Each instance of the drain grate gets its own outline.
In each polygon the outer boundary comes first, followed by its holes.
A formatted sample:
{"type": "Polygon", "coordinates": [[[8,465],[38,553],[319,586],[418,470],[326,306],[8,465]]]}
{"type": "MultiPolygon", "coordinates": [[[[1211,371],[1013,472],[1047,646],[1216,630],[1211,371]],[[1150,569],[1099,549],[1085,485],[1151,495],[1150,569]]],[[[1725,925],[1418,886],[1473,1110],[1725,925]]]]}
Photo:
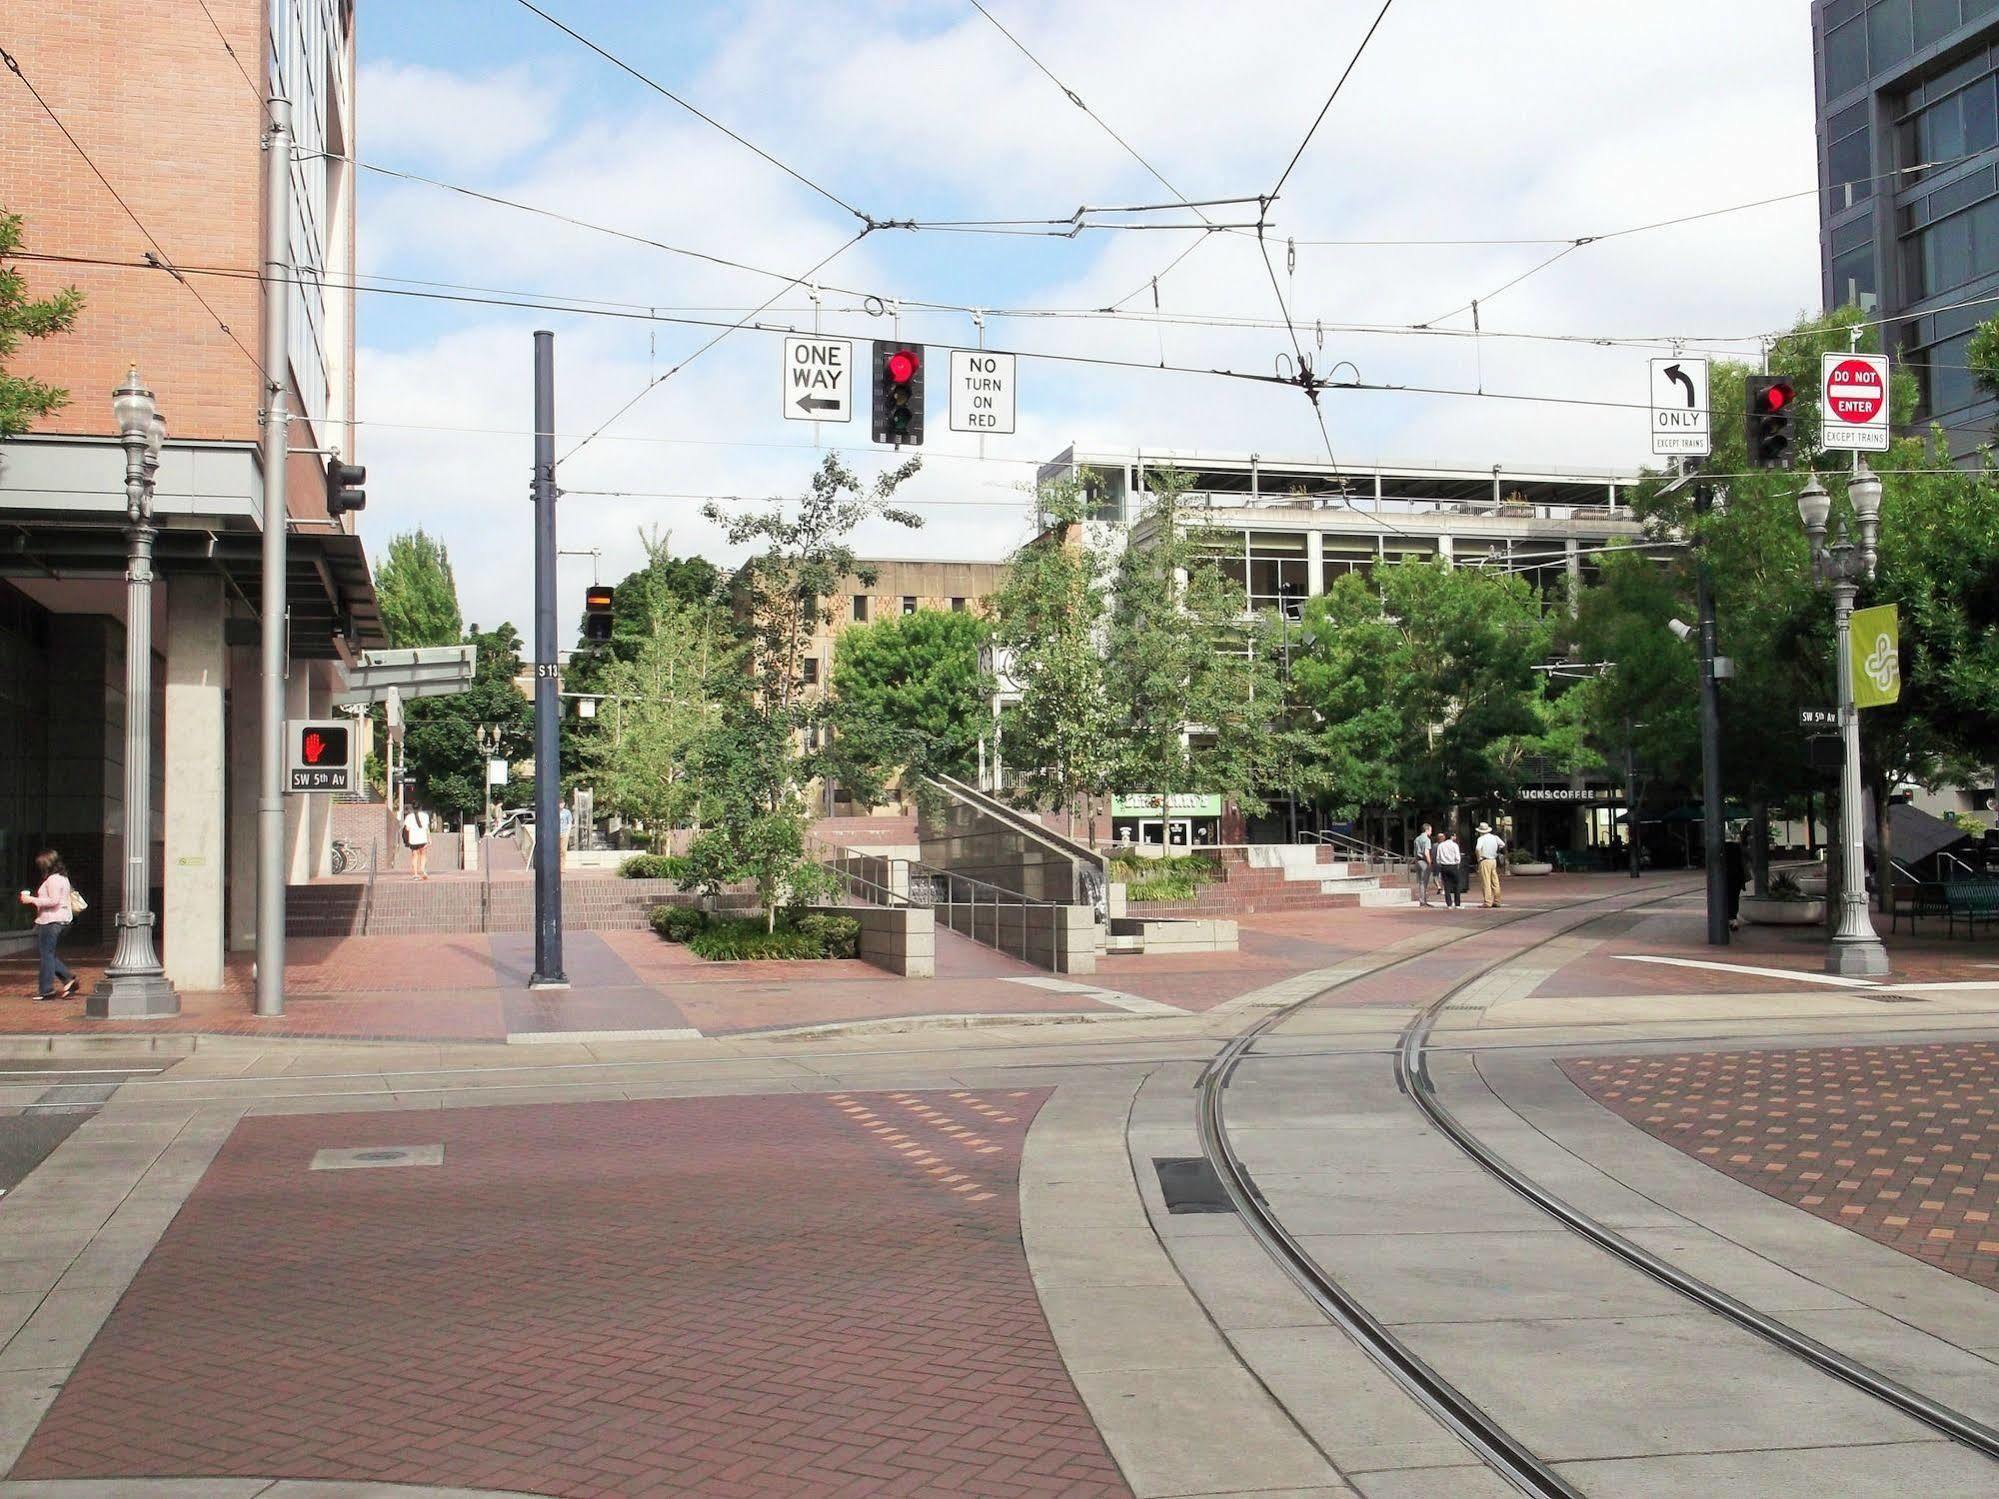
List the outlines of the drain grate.
{"type": "Polygon", "coordinates": [[[321,1149],[313,1156],[310,1167],[313,1171],[426,1166],[442,1166],[444,1152],[442,1143],[417,1145],[321,1149]]]}
{"type": "Polygon", "coordinates": [[[1170,1214],[1226,1213],[1235,1211],[1211,1163],[1204,1157],[1186,1158],[1154,1158],[1153,1162],[1168,1210],[1170,1214]]]}
{"type": "Polygon", "coordinates": [[[1912,1004],[1926,1002],[1919,996],[1891,993],[1865,992],[1864,997],[1873,1002],[1887,1004],[1912,1004]]]}

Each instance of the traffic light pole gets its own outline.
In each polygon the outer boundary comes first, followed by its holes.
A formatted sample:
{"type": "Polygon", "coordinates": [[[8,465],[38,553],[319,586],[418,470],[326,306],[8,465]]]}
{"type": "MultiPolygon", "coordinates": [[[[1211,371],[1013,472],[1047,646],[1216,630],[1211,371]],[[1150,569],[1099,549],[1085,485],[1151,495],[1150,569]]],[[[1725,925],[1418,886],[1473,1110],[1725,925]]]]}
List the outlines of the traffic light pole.
{"type": "Polygon", "coordinates": [[[553,364],[553,332],[538,329],[534,334],[534,389],[535,423],[533,487],[535,558],[535,870],[535,962],[529,988],[567,988],[562,949],[559,723],[559,666],[556,605],[557,564],[553,364]]]}
{"type": "MultiPolygon", "coordinates": [[[[1703,549],[1698,555],[1697,584],[1704,845],[1706,862],[1707,944],[1726,947],[1729,943],[1726,836],[1720,729],[1719,687],[1716,673],[1717,631],[1711,567],[1703,549]]],[[[1696,510],[1705,515],[1712,507],[1712,489],[1703,483],[1696,492],[1696,510]]]]}
{"type": "Polygon", "coordinates": [[[263,287],[265,393],[261,453],[263,504],[261,552],[261,698],[255,944],[255,1011],[261,1018],[283,1015],[286,937],[285,716],[287,636],[288,424],[287,362],[289,357],[291,134],[289,101],[275,96],[268,101],[269,127],[266,137],[265,277],[263,287]]]}

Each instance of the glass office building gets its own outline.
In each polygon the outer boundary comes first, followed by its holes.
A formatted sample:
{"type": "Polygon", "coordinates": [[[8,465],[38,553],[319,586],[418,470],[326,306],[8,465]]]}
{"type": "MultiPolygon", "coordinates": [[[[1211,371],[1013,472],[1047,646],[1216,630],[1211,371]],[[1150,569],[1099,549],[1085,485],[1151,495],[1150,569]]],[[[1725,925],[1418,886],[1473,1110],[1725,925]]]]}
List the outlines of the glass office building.
{"type": "Polygon", "coordinates": [[[1999,258],[1999,0],[1812,0],[1821,187],[1821,243],[1826,307],[1856,305],[1887,322],[1887,347],[1921,384],[1920,420],[1944,425],[1954,453],[1963,455],[1991,440],[1999,403],[1976,388],[1967,369],[1966,347],[1976,323],[1998,311],[1999,258]]]}

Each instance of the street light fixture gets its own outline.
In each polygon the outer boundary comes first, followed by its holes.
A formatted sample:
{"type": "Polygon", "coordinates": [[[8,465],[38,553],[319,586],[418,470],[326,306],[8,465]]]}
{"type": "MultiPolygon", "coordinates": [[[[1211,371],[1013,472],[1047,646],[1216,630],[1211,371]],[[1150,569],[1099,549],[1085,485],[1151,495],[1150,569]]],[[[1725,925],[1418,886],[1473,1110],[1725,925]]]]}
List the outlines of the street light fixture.
{"type": "Polygon", "coordinates": [[[1834,600],[1838,715],[1843,743],[1840,807],[1841,883],[1839,919],[1827,949],[1826,971],[1846,977],[1879,977],[1889,973],[1888,955],[1871,922],[1865,885],[1861,814],[1860,742],[1858,713],[1853,700],[1851,619],[1860,582],[1875,577],[1882,485],[1857,454],[1847,493],[1861,537],[1857,545],[1850,540],[1844,520],[1838,525],[1835,541],[1826,542],[1832,500],[1814,473],[1798,500],[1799,517],[1811,545],[1813,580],[1831,586],[1834,600]]]}
{"type": "Polygon", "coordinates": [[[154,914],[150,908],[152,628],[153,493],[165,437],[165,421],[134,367],[111,400],[125,456],[128,535],[122,903],[113,920],[119,932],[114,957],[86,1002],[86,1013],[93,1018],[159,1017],[179,1013],[179,998],[158,959],[153,936],[154,914]]]}

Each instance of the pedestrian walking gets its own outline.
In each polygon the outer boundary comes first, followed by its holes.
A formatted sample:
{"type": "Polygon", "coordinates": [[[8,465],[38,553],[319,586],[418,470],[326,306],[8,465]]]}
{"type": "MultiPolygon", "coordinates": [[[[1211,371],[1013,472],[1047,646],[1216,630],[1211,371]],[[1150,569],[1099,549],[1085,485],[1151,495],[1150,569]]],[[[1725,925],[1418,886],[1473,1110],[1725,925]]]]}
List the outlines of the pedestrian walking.
{"type": "Polygon", "coordinates": [[[431,818],[427,810],[412,807],[405,815],[402,826],[402,841],[411,850],[412,866],[411,880],[427,880],[428,845],[430,840],[431,818]]]}
{"type": "Polygon", "coordinates": [[[1506,846],[1504,842],[1486,822],[1478,825],[1475,850],[1481,887],[1482,903],[1486,908],[1499,908],[1501,904],[1499,862],[1506,846]]]}
{"type": "Polygon", "coordinates": [[[1746,824],[1738,838],[1727,841],[1724,846],[1725,879],[1726,887],[1725,906],[1729,930],[1740,929],[1740,903],[1751,862],[1747,845],[1750,835],[1750,829],[1746,824]]]}
{"type": "Polygon", "coordinates": [[[57,946],[63,932],[84,904],[73,889],[60,855],[55,850],[43,850],[34,861],[40,881],[37,891],[19,891],[19,903],[36,908],[34,924],[39,964],[37,1000],[52,1001],[75,997],[80,986],[76,977],[57,956],[57,946]]]}
{"type": "Polygon", "coordinates": [[[1463,852],[1455,836],[1447,829],[1434,846],[1435,863],[1446,907],[1458,907],[1462,905],[1463,852]]]}
{"type": "Polygon", "coordinates": [[[566,802],[560,806],[559,816],[560,834],[559,857],[559,866],[566,869],[567,857],[572,842],[573,813],[571,808],[566,802]]]}
{"type": "Polygon", "coordinates": [[[1432,825],[1425,822],[1413,845],[1411,871],[1412,894],[1424,908],[1431,905],[1431,888],[1436,876],[1435,855],[1435,842],[1432,825]]]}

